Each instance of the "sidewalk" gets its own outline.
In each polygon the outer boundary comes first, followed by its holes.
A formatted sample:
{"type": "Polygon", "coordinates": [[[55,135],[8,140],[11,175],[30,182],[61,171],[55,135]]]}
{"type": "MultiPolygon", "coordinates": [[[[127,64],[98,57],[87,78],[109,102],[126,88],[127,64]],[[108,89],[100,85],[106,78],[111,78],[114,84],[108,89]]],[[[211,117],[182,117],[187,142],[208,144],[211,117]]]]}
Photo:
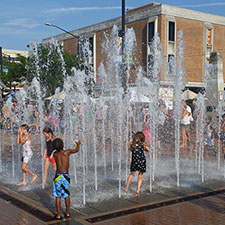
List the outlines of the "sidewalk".
{"type": "Polygon", "coordinates": [[[19,224],[23,225],[28,224],[38,225],[42,225],[47,224],[36,218],[30,214],[25,212],[24,210],[17,207],[13,205],[9,202],[0,199],[0,225],[15,225],[19,224]]]}
{"type": "Polygon", "coordinates": [[[163,224],[167,225],[174,224],[194,224],[199,225],[216,224],[220,225],[224,224],[225,218],[225,181],[214,181],[209,183],[205,183],[187,188],[173,188],[166,190],[164,194],[148,193],[142,193],[140,196],[127,199],[123,198],[116,198],[101,202],[86,205],[86,207],[81,209],[71,209],[71,219],[60,221],[54,221],[55,208],[54,201],[48,198],[50,189],[37,189],[30,191],[24,191],[20,193],[12,190],[14,186],[6,185],[8,187],[0,186],[0,225],[29,225],[49,224],[72,225],[88,225],[92,224],[101,225],[105,224],[110,225],[114,224],[127,225],[134,225],[163,224]]]}
{"type": "Polygon", "coordinates": [[[196,200],[192,201],[184,202],[177,204],[173,204],[169,206],[166,206],[155,209],[148,210],[141,212],[114,218],[110,220],[106,220],[101,222],[91,223],[98,225],[120,225],[118,224],[127,225],[187,225],[185,224],[192,225],[213,225],[211,224],[219,225],[223,225],[225,220],[225,194],[220,194],[214,196],[196,200]]]}

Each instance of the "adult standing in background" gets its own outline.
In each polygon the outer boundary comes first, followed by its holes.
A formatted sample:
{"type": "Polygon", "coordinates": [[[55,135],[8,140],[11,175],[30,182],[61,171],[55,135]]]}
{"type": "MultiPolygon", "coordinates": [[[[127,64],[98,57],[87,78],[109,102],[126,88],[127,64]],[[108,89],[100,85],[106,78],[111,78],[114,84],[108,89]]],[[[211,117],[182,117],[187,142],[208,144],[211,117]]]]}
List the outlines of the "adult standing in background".
{"type": "Polygon", "coordinates": [[[182,139],[182,143],[180,147],[183,148],[187,148],[187,135],[188,137],[190,142],[190,118],[189,118],[191,114],[191,110],[190,106],[187,105],[185,101],[183,101],[182,106],[182,116],[181,123],[182,139]]]}

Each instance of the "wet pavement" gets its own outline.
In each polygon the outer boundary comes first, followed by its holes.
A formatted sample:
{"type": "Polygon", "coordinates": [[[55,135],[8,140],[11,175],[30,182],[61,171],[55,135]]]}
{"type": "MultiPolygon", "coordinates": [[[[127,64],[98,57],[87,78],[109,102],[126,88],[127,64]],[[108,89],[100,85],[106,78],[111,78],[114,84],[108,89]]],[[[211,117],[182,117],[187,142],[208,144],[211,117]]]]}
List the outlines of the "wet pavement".
{"type": "Polygon", "coordinates": [[[225,194],[218,194],[218,195],[201,199],[185,202],[183,202],[145,211],[121,217],[119,217],[109,220],[100,222],[92,223],[98,225],[105,225],[103,224],[112,225],[117,225],[121,224],[126,225],[146,225],[150,224],[155,225],[168,225],[193,224],[197,225],[220,224],[224,224],[225,214],[225,194]]]}
{"type": "MultiPolygon", "coordinates": [[[[2,154],[3,158],[3,173],[1,173],[0,188],[0,225],[33,225],[37,224],[80,225],[101,225],[105,224],[109,225],[113,224],[124,225],[148,225],[152,224],[163,225],[177,224],[182,225],[198,225],[225,224],[225,181],[224,177],[220,175],[215,178],[215,173],[210,173],[207,179],[203,184],[199,182],[199,175],[187,174],[185,170],[180,174],[180,178],[184,186],[176,188],[174,173],[169,174],[169,178],[173,181],[173,185],[168,187],[166,180],[166,175],[157,180],[160,184],[153,184],[153,192],[151,193],[146,189],[137,197],[133,191],[132,186],[128,196],[122,191],[122,197],[114,196],[107,200],[95,202],[87,202],[86,206],[82,208],[71,208],[71,218],[66,220],[58,221],[54,220],[55,210],[55,200],[52,196],[51,178],[55,174],[50,168],[48,173],[49,181],[48,186],[42,190],[41,181],[41,176],[39,176],[35,183],[26,187],[19,187],[14,185],[21,180],[20,157],[15,154],[15,159],[19,159],[15,164],[15,174],[19,176],[14,177],[9,171],[13,171],[10,163],[11,157],[7,148],[2,154]],[[198,179],[185,179],[193,176],[198,176],[198,179]],[[5,182],[3,176],[7,177],[5,182]]],[[[30,165],[36,173],[41,172],[38,152],[33,152],[36,154],[35,160],[39,162],[32,161],[30,165]],[[35,163],[38,163],[38,167],[35,163]]],[[[113,185],[118,187],[117,180],[113,180],[114,184],[109,182],[99,191],[106,190],[108,194],[113,185]]],[[[75,196],[82,192],[75,184],[72,185],[71,196],[75,196]]],[[[210,152],[209,156],[215,161],[214,152],[210,152]]],[[[205,169],[212,170],[210,164],[206,164],[205,169]]],[[[190,162],[182,160],[189,166],[184,168],[190,169],[190,162]]],[[[62,200],[62,215],[65,211],[64,204],[62,200]]],[[[126,186],[123,180],[122,187],[126,186]]],[[[87,195],[91,193],[90,189],[87,195]]],[[[134,182],[133,187],[137,184],[134,182]]],[[[165,160],[161,163],[165,164],[165,160]]]]}
{"type": "MultiPolygon", "coordinates": [[[[31,225],[47,224],[70,225],[89,225],[93,224],[100,225],[151,225],[149,224],[157,225],[184,224],[199,225],[224,224],[225,218],[225,180],[221,181],[215,180],[197,185],[187,188],[172,188],[168,189],[163,193],[152,193],[146,192],[142,193],[138,196],[127,198],[115,198],[95,203],[88,204],[83,208],[71,209],[71,218],[66,220],[58,221],[54,220],[55,208],[54,198],[50,198],[51,187],[44,189],[38,188],[30,190],[18,191],[14,185],[1,183],[0,190],[0,225],[31,225]]],[[[61,203],[63,208],[64,202],[61,203]]],[[[64,208],[61,212],[64,213],[64,208]]]]}

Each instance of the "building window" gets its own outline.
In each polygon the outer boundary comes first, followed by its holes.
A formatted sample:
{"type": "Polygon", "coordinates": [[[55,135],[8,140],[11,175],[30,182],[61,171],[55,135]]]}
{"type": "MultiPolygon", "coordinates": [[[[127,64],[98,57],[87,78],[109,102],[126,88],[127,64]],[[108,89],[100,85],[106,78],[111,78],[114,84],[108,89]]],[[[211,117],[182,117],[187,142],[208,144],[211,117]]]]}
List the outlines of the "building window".
{"type": "Polygon", "coordinates": [[[175,17],[171,16],[167,16],[166,21],[166,49],[167,63],[166,67],[165,80],[167,81],[171,81],[173,78],[173,74],[175,69],[174,60],[176,53],[176,22],[175,17]]]}
{"type": "Polygon", "coordinates": [[[89,48],[89,52],[86,57],[88,61],[89,67],[89,71],[91,70],[93,73],[93,65],[94,67],[93,60],[94,46],[94,38],[92,37],[90,37],[88,41],[89,43],[88,42],[89,48]]]}
{"type": "Polygon", "coordinates": [[[148,24],[148,40],[149,44],[153,39],[155,34],[155,22],[151,22],[149,23],[148,24]]]}
{"type": "Polygon", "coordinates": [[[169,31],[168,35],[169,33],[168,40],[171,41],[175,41],[175,22],[169,21],[169,31]]]}
{"type": "Polygon", "coordinates": [[[154,64],[153,55],[149,55],[148,57],[148,61],[149,67],[153,68],[154,64]]]}
{"type": "Polygon", "coordinates": [[[206,54],[205,59],[206,63],[209,63],[210,59],[209,61],[210,57],[210,54],[213,50],[213,31],[212,27],[207,27],[206,30],[206,42],[205,40],[206,48],[205,46],[206,50],[206,54]]]}
{"type": "Polygon", "coordinates": [[[93,58],[93,52],[94,48],[93,50],[94,46],[94,39],[95,38],[91,37],[89,39],[89,50],[91,51],[91,55],[93,58]]]}
{"type": "Polygon", "coordinates": [[[156,32],[157,34],[158,18],[156,17],[150,17],[147,24],[147,30],[146,34],[147,34],[146,40],[147,48],[147,73],[149,78],[154,79],[153,76],[154,59],[153,56],[154,52],[153,51],[152,46],[154,39],[156,32]]]}
{"type": "Polygon", "coordinates": [[[174,55],[173,54],[169,54],[168,57],[168,73],[171,74],[174,72],[174,55]]]}
{"type": "Polygon", "coordinates": [[[82,60],[84,63],[86,73],[88,73],[88,71],[93,71],[94,61],[93,56],[94,58],[94,38],[92,37],[88,38],[86,38],[82,40],[79,40],[78,45],[79,52],[79,56],[82,60]]]}
{"type": "Polygon", "coordinates": [[[153,55],[148,55],[148,75],[151,79],[153,76],[153,72],[154,62],[153,55]]]}
{"type": "Polygon", "coordinates": [[[212,29],[207,29],[207,45],[212,45],[212,29]]]}

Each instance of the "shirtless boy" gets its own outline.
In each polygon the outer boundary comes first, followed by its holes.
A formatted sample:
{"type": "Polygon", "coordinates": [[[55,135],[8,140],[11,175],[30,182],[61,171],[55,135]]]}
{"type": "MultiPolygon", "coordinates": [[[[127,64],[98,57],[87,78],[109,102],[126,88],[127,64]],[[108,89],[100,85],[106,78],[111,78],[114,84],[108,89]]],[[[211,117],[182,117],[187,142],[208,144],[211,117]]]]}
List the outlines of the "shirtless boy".
{"type": "Polygon", "coordinates": [[[57,214],[55,215],[55,219],[59,220],[63,219],[61,215],[61,198],[62,196],[65,200],[66,210],[65,218],[69,218],[70,216],[70,211],[69,213],[70,207],[70,177],[68,172],[69,170],[69,157],[70,155],[78,152],[80,147],[81,142],[76,140],[76,144],[74,149],[63,150],[63,142],[60,138],[56,138],[53,142],[53,147],[54,151],[52,153],[50,157],[50,160],[54,155],[55,159],[57,168],[55,177],[53,180],[53,194],[56,198],[56,206],[57,214]]]}

